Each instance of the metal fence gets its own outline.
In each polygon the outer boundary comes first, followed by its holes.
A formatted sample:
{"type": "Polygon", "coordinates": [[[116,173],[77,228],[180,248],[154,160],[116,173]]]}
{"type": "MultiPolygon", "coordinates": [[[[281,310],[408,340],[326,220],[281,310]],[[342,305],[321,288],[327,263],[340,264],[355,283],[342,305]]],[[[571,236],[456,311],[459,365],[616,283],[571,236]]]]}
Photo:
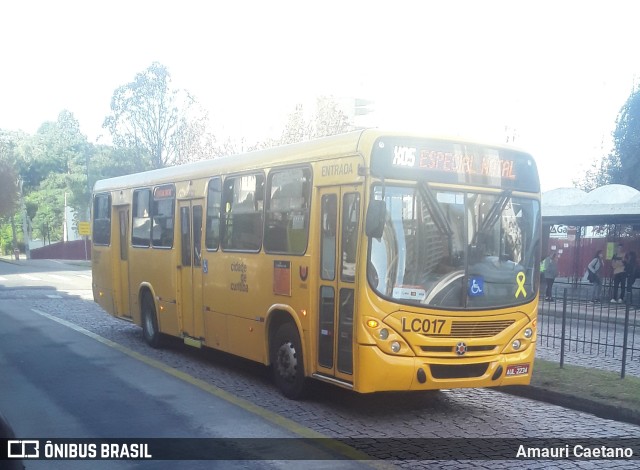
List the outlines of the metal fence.
{"type": "Polygon", "coordinates": [[[538,344],[559,353],[560,366],[564,365],[565,359],[575,356],[593,358],[593,362],[600,358],[615,358],[619,361],[620,375],[624,378],[629,361],[640,361],[640,289],[634,287],[631,292],[627,292],[623,303],[611,303],[611,284],[603,285],[601,299],[597,302],[592,302],[593,286],[582,282],[570,283],[562,280],[553,285],[554,298],[550,301],[540,300],[538,322],[538,344]]]}

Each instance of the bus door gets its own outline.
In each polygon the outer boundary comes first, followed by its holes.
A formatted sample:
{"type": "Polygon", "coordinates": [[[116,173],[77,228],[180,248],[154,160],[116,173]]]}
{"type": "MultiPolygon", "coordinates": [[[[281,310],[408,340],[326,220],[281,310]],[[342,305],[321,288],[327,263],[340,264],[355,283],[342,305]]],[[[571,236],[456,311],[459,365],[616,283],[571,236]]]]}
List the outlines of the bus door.
{"type": "Polygon", "coordinates": [[[131,314],[129,292],[129,266],[128,257],[129,235],[129,215],[130,213],[129,206],[116,207],[118,226],[118,235],[117,239],[118,247],[113,251],[118,253],[117,266],[114,270],[117,280],[115,280],[114,285],[116,292],[115,300],[117,316],[131,318],[131,314]]]}
{"type": "Polygon", "coordinates": [[[354,302],[355,294],[356,257],[361,195],[352,188],[335,187],[322,189],[320,193],[321,209],[319,264],[320,268],[318,331],[317,368],[319,373],[352,383],[353,377],[354,302]]]}
{"type": "MultiPolygon", "coordinates": [[[[203,200],[197,200],[179,201],[178,205],[179,211],[180,243],[180,252],[178,270],[178,313],[181,320],[183,336],[201,340],[204,336],[202,290],[202,238],[203,200]]],[[[188,343],[195,346],[200,346],[200,343],[188,343]]]]}

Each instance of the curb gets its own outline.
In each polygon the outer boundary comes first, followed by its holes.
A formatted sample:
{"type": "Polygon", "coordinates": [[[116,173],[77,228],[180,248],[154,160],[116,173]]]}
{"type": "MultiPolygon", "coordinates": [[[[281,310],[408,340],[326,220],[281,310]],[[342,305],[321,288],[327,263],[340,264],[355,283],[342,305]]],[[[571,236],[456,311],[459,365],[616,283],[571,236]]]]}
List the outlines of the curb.
{"type": "Polygon", "coordinates": [[[535,400],[567,408],[592,414],[600,418],[640,425],[640,412],[637,411],[582,398],[550,390],[533,385],[512,385],[498,388],[498,390],[505,393],[535,400]]]}

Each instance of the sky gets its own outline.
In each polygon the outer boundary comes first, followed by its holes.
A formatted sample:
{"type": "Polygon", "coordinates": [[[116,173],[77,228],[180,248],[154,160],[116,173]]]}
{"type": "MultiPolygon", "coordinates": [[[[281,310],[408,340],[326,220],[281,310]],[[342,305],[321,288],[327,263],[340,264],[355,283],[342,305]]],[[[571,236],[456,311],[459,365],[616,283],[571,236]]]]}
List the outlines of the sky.
{"type": "Polygon", "coordinates": [[[217,139],[242,139],[249,144],[280,133],[286,117],[298,102],[311,107],[317,96],[332,96],[343,103],[358,97],[374,101],[374,112],[360,118],[355,124],[475,139],[490,143],[511,143],[531,153],[538,163],[543,191],[570,186],[597,160],[611,151],[611,136],[618,113],[640,79],[637,31],[640,3],[633,0],[556,1],[540,0],[483,1],[394,1],[325,0],[321,2],[289,1],[100,0],[84,1],[11,0],[0,5],[0,129],[35,133],[42,122],[53,121],[64,108],[73,113],[90,142],[108,142],[108,132],[102,128],[115,88],[128,83],[155,61],[168,67],[174,87],[189,90],[208,112],[217,139]]]}

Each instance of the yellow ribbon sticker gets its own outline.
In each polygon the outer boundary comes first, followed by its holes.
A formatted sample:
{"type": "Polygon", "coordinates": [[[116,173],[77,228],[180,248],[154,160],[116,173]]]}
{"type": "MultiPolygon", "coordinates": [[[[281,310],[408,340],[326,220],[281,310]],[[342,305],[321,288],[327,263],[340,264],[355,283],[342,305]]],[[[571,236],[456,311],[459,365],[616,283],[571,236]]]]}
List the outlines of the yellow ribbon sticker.
{"type": "Polygon", "coordinates": [[[521,292],[525,298],[527,297],[527,293],[524,286],[526,279],[525,273],[523,272],[519,272],[516,277],[517,285],[518,283],[518,288],[515,294],[515,297],[518,298],[520,294],[521,292]]]}

